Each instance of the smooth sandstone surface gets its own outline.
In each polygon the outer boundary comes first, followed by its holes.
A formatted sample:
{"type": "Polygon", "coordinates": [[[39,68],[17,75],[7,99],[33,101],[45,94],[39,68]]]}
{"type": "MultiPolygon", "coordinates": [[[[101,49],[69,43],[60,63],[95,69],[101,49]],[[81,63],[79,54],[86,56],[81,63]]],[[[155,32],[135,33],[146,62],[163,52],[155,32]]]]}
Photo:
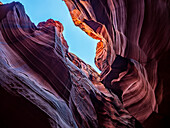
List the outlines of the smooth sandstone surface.
{"type": "MultiPolygon", "coordinates": [[[[170,38],[169,34],[170,30],[170,2],[167,0],[138,0],[140,1],[132,0],[92,0],[64,0],[69,10],[73,20],[73,22],[90,36],[95,39],[99,40],[96,50],[95,62],[97,66],[102,72],[100,76],[104,86],[113,92],[118,95],[119,99],[122,100],[124,107],[135,117],[142,123],[151,115],[154,115],[153,119],[157,118],[159,121],[155,120],[155,124],[161,120],[166,120],[169,116],[170,112],[168,108],[169,104],[169,84],[170,75],[168,75],[170,70],[169,66],[170,62],[169,56],[170,42],[170,38]],[[158,115],[154,113],[158,113],[158,115]]],[[[152,116],[148,119],[152,120],[152,116]]]]}
{"type": "Polygon", "coordinates": [[[96,50],[95,64],[103,72],[99,75],[91,66],[87,64],[73,53],[68,52],[69,47],[62,33],[64,29],[60,22],[50,19],[45,22],[41,22],[36,26],[32,23],[26,14],[23,5],[17,2],[9,3],[11,4],[0,5],[0,43],[0,101],[2,104],[0,107],[0,125],[4,127],[33,127],[42,127],[46,128],[51,127],[55,128],[60,127],[64,128],[73,127],[85,128],[92,127],[122,128],[147,127],[162,127],[167,126],[169,115],[169,77],[169,66],[170,62],[169,58],[170,36],[169,38],[170,22],[169,13],[170,5],[169,1],[163,0],[139,0],[138,2],[134,0],[127,1],[121,0],[75,0],[64,0],[70,12],[74,23],[93,38],[99,40],[96,50]]]}

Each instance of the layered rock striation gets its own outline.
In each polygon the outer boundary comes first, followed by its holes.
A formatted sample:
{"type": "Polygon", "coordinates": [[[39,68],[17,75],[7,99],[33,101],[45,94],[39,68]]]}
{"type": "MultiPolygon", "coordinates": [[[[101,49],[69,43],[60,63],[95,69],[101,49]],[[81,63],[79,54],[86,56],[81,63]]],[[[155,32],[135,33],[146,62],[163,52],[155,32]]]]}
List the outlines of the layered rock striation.
{"type": "MultiPolygon", "coordinates": [[[[2,104],[0,107],[0,125],[4,127],[16,127],[21,128],[40,127],[44,128],[53,127],[53,128],[60,127],[65,128],[72,127],[89,128],[87,127],[127,128],[142,127],[140,123],[145,127],[154,127],[154,122],[158,119],[166,121],[169,115],[163,113],[169,112],[165,104],[168,100],[168,85],[169,41],[169,2],[164,0],[150,1],[141,0],[137,2],[132,0],[127,2],[123,0],[111,1],[93,0],[64,0],[67,6],[74,22],[78,26],[90,36],[100,41],[97,45],[96,52],[95,63],[102,73],[98,74],[92,67],[79,58],[74,54],[69,52],[69,47],[62,33],[64,29],[61,23],[50,19],[45,22],[40,22],[36,27],[31,21],[25,12],[22,4],[15,2],[8,4],[0,5],[0,43],[0,101],[2,104]]],[[[160,122],[161,127],[167,124],[160,122]]]]}
{"type": "Polygon", "coordinates": [[[51,19],[40,23],[36,27],[25,13],[23,6],[17,2],[13,2],[13,3],[0,6],[0,10],[3,14],[0,20],[0,43],[1,41],[0,50],[0,66],[1,97],[6,97],[1,99],[2,104],[1,108],[1,122],[3,127],[61,127],[63,128],[72,127],[134,127],[141,124],[123,107],[123,105],[115,94],[110,94],[104,87],[100,80],[99,74],[89,65],[83,62],[83,61],[73,54],[68,52],[68,46],[62,34],[63,28],[62,24],[59,22],[51,19]],[[43,123],[40,120],[42,115],[43,123]],[[12,100],[17,101],[11,103],[12,100]],[[14,118],[15,114],[17,114],[16,118],[14,118]],[[4,107],[9,105],[9,108],[4,107]],[[28,107],[24,105],[29,104],[28,107]]]}
{"type": "Polygon", "coordinates": [[[160,113],[161,117],[155,117],[164,120],[164,117],[169,117],[168,103],[169,89],[169,67],[170,59],[169,61],[170,38],[169,34],[170,30],[170,10],[170,2],[165,0],[138,0],[140,1],[132,0],[129,1],[123,0],[64,0],[69,10],[75,25],[78,26],[90,36],[95,39],[99,40],[98,45],[97,43],[95,62],[97,66],[102,72],[100,77],[105,87],[117,95],[122,102],[124,107],[135,117],[142,123],[147,120],[149,116],[156,112],[160,113]]]}

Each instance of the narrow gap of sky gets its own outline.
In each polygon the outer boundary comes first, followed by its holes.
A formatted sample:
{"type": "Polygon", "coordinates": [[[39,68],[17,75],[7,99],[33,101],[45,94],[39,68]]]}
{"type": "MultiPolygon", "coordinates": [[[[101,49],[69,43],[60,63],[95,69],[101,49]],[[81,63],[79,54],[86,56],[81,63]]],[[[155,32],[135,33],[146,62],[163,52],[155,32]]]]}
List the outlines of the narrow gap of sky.
{"type": "MultiPolygon", "coordinates": [[[[96,71],[100,73],[94,62],[96,47],[98,41],[90,37],[84,32],[79,28],[75,26],[73,22],[69,13],[68,9],[65,4],[64,1],[60,0],[31,0],[33,1],[27,0],[16,0],[19,2],[23,4],[26,12],[27,14],[30,18],[32,22],[36,25],[40,22],[45,21],[51,18],[52,19],[59,21],[63,24],[64,28],[64,30],[63,34],[69,46],[69,51],[75,54],[76,55],[86,63],[91,65],[96,71]]],[[[0,0],[3,4],[11,2],[15,0],[0,0]]]]}

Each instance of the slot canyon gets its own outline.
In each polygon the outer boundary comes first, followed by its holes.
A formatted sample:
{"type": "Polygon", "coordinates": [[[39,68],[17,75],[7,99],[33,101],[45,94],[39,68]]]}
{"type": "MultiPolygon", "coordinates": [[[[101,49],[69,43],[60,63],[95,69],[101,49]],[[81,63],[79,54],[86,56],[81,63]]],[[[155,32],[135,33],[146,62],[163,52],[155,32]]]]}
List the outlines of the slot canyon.
{"type": "Polygon", "coordinates": [[[23,5],[19,2],[15,2],[4,4],[0,1],[0,127],[3,128],[166,128],[170,127],[170,97],[170,67],[170,0],[63,0],[67,7],[75,25],[92,38],[98,40],[94,58],[95,64],[102,73],[98,73],[93,67],[86,63],[74,53],[69,52],[69,46],[63,34],[64,27],[61,22],[51,19],[44,21],[40,21],[38,25],[34,24],[26,13],[23,5]]]}

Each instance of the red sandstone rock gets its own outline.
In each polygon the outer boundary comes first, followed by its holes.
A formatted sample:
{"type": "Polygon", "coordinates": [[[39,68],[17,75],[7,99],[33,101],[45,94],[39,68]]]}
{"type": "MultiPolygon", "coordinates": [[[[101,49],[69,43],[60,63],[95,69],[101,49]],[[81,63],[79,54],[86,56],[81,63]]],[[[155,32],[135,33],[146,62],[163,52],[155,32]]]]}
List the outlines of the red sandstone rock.
{"type": "MultiPolygon", "coordinates": [[[[164,104],[169,102],[168,98],[169,94],[169,68],[168,64],[170,63],[169,59],[170,39],[169,33],[170,31],[170,11],[169,13],[170,6],[170,2],[166,0],[138,0],[140,1],[132,0],[128,1],[122,0],[86,0],[88,1],[80,0],[64,0],[67,6],[74,22],[78,26],[90,36],[100,41],[97,46],[95,61],[97,66],[102,72],[100,77],[106,87],[116,93],[122,101],[125,108],[142,123],[155,111],[159,113],[156,115],[163,115],[163,117],[169,117],[170,112],[168,108],[169,104],[164,104]],[[127,59],[122,59],[117,55],[119,55],[127,59]]],[[[157,126],[152,123],[152,127],[157,126]]],[[[159,119],[157,122],[161,122],[159,119]]],[[[147,126],[146,122],[144,126],[147,126]]]]}
{"type": "Polygon", "coordinates": [[[144,0],[135,1],[135,0],[126,1],[122,0],[109,0],[105,1],[101,0],[65,0],[75,25],[79,26],[84,31],[90,36],[101,41],[97,44],[95,61],[97,66],[103,72],[99,74],[89,65],[72,53],[68,53],[68,45],[64,38],[62,33],[64,29],[61,23],[50,19],[45,22],[41,22],[38,26],[34,25],[26,14],[22,5],[14,2],[6,5],[0,5],[0,42],[0,98],[2,105],[0,105],[0,120],[2,120],[2,126],[7,127],[63,127],[111,127],[125,127],[142,127],[137,120],[141,121],[144,127],[162,127],[167,126],[166,122],[169,116],[168,101],[169,91],[168,83],[170,78],[168,74],[169,70],[169,34],[170,27],[169,24],[169,1],[163,0],[148,1],[144,0]],[[159,114],[154,114],[155,110],[159,114]],[[18,115],[15,119],[14,115],[18,115]]]}
{"type": "Polygon", "coordinates": [[[36,27],[25,13],[23,6],[19,3],[13,3],[0,6],[0,11],[4,13],[0,20],[0,77],[1,87],[0,85],[1,96],[7,96],[5,99],[1,98],[2,105],[0,107],[2,113],[1,117],[4,127],[34,127],[33,125],[26,125],[28,124],[37,123],[35,127],[52,127],[55,128],[60,127],[65,128],[72,127],[76,128],[77,127],[85,128],[90,127],[129,127],[131,128],[140,125],[137,121],[123,106],[118,97],[114,94],[112,94],[106,90],[100,80],[99,75],[91,66],[86,64],[80,59],[73,54],[68,53],[68,46],[62,34],[63,28],[62,24],[51,19],[45,22],[41,23],[36,27]],[[20,103],[19,107],[22,111],[9,107],[11,113],[3,106],[11,106],[18,107],[18,103],[9,101],[16,100],[20,103]],[[19,114],[18,115],[17,119],[9,117],[15,113],[19,114]],[[9,124],[5,122],[12,122],[13,126],[9,124]],[[42,118],[44,122],[39,121],[37,120],[42,118]],[[26,104],[30,104],[25,109],[24,108],[26,104]],[[34,112],[37,113],[34,118],[34,112]],[[28,115],[26,109],[30,113],[28,115]],[[8,115],[4,117],[4,119],[2,115],[8,115]]]}

